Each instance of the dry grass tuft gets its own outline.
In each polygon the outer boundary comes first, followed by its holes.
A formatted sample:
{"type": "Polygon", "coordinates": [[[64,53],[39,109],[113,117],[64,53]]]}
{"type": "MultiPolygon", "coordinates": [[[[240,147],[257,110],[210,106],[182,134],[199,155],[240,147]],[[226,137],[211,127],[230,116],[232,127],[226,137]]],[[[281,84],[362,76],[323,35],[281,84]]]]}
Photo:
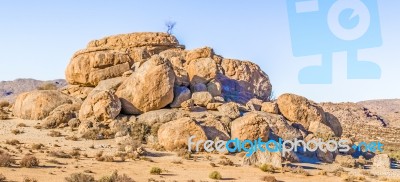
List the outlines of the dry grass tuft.
{"type": "Polygon", "coordinates": [[[40,163],[38,159],[35,156],[31,155],[27,155],[23,157],[20,163],[21,166],[27,168],[31,168],[39,166],[39,162],[40,163]]]}

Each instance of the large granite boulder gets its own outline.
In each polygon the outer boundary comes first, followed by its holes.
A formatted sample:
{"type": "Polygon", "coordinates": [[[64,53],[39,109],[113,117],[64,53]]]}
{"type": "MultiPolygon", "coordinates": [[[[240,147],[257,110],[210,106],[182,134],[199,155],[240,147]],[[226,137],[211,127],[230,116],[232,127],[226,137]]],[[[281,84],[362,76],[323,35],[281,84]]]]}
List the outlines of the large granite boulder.
{"type": "Polygon", "coordinates": [[[13,107],[13,115],[22,119],[33,120],[40,120],[46,118],[50,113],[52,111],[59,106],[66,104],[71,104],[78,101],[76,99],[63,93],[59,91],[53,90],[35,90],[37,91],[26,92],[19,95],[16,100],[13,107]]]}
{"type": "Polygon", "coordinates": [[[121,99],[122,105],[122,111],[127,114],[139,114],[153,110],[161,109],[169,104],[173,101],[174,95],[174,87],[175,75],[169,63],[158,56],[154,56],[144,63],[129,77],[124,81],[116,91],[116,95],[121,99]]]}

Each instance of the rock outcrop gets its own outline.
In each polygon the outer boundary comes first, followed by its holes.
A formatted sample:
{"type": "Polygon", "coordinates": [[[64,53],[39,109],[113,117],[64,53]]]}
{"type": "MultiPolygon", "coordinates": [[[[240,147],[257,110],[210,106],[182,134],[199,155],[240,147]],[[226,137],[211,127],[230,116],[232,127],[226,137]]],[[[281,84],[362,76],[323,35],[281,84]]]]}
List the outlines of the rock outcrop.
{"type": "Polygon", "coordinates": [[[122,76],[125,72],[129,71],[135,62],[142,62],[154,55],[170,48],[174,48],[178,47],[178,42],[175,37],[165,33],[137,33],[112,36],[97,40],[91,41],[88,45],[86,49],[76,52],[72,58],[65,72],[66,78],[69,84],[91,86],[95,86],[102,80],[122,76]]]}

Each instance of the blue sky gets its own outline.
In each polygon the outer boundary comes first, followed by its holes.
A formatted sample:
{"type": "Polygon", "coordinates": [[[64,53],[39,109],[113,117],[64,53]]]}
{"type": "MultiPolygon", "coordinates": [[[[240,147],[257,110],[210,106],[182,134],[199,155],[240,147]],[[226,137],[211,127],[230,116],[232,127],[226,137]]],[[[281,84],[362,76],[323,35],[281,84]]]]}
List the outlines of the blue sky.
{"type": "Polygon", "coordinates": [[[164,22],[170,20],[177,22],[174,32],[180,42],[190,49],[205,46],[213,47],[216,53],[228,58],[236,58],[256,62],[270,77],[276,97],[285,92],[294,93],[305,96],[316,101],[356,101],[372,99],[395,98],[400,98],[400,88],[399,84],[400,72],[399,50],[400,36],[399,11],[400,1],[388,1],[378,0],[378,6],[383,46],[358,51],[359,58],[373,61],[380,66],[382,73],[381,78],[376,80],[347,80],[346,75],[346,52],[333,53],[333,84],[317,85],[300,84],[298,78],[298,71],[308,65],[319,64],[322,56],[318,55],[299,57],[294,57],[292,53],[291,40],[286,4],[285,0],[253,1],[232,1],[225,0],[213,1],[209,0],[199,1],[162,1],[130,1],[126,0],[114,1],[96,0],[74,1],[21,1],[15,0],[0,2],[0,80],[12,80],[18,78],[32,78],[46,80],[50,79],[63,78],[66,65],[74,52],[85,47],[88,41],[109,35],[141,31],[165,31],[164,22]]]}

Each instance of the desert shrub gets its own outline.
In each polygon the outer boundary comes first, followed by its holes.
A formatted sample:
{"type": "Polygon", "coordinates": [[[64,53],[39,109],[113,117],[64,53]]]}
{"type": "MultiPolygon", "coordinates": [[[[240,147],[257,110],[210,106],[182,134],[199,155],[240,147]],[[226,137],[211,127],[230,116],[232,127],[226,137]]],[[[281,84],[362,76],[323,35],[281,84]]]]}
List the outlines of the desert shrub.
{"type": "Polygon", "coordinates": [[[6,179],[6,177],[2,174],[0,172],[0,182],[4,182],[6,179]]]}
{"type": "MultiPolygon", "coordinates": [[[[132,123],[130,127],[130,135],[134,140],[141,141],[141,142],[145,141],[146,137],[150,132],[150,128],[147,124],[143,123],[141,123],[135,122],[137,123],[132,123]]],[[[155,136],[157,136],[156,134],[155,136]]]]}
{"type": "Polygon", "coordinates": [[[150,171],[150,174],[155,175],[160,175],[162,173],[162,169],[158,167],[152,167],[150,171]]]}
{"type": "Polygon", "coordinates": [[[180,149],[176,151],[177,155],[178,156],[183,158],[184,159],[188,160],[193,157],[192,156],[191,152],[186,149],[180,149]]]}
{"type": "Polygon", "coordinates": [[[46,135],[53,137],[60,137],[61,136],[61,132],[53,130],[52,130],[46,135]]]}
{"type": "Polygon", "coordinates": [[[222,179],[222,175],[217,171],[214,171],[210,173],[209,176],[210,179],[221,180],[222,179]]]}
{"type": "Polygon", "coordinates": [[[16,126],[19,127],[26,127],[28,126],[24,123],[20,123],[16,126]]]}
{"type": "Polygon", "coordinates": [[[339,176],[337,177],[343,176],[341,175],[348,172],[346,171],[341,167],[339,168],[338,168],[333,171],[332,172],[334,176],[339,176]]]}
{"type": "Polygon", "coordinates": [[[39,161],[35,156],[31,155],[27,155],[23,157],[20,163],[21,166],[23,167],[30,168],[39,166],[39,161]]]}
{"type": "Polygon", "coordinates": [[[108,162],[114,162],[114,157],[113,156],[105,155],[107,156],[103,156],[105,160],[103,161],[108,162]]]}
{"type": "Polygon", "coordinates": [[[104,176],[99,180],[96,182],[134,182],[134,180],[125,174],[121,175],[118,174],[118,171],[114,171],[110,176],[104,176]]]}
{"type": "Polygon", "coordinates": [[[272,165],[268,164],[264,164],[260,166],[259,165],[260,170],[264,172],[272,173],[276,170],[275,169],[272,165]]]}
{"type": "Polygon", "coordinates": [[[389,157],[394,160],[399,161],[400,161],[400,151],[395,151],[390,153],[389,152],[389,157]]]}
{"type": "Polygon", "coordinates": [[[233,161],[229,160],[231,159],[226,158],[220,161],[219,162],[218,164],[225,166],[233,166],[234,165],[233,161]]]}
{"type": "Polygon", "coordinates": [[[49,156],[59,158],[72,158],[72,157],[71,155],[66,153],[63,151],[52,151],[48,153],[49,156]]]}
{"type": "Polygon", "coordinates": [[[13,129],[12,131],[11,129],[11,133],[13,133],[15,135],[21,134],[24,132],[22,131],[17,129],[13,129]]]}
{"type": "Polygon", "coordinates": [[[295,174],[300,174],[306,176],[310,176],[310,173],[305,170],[303,169],[305,168],[303,168],[299,166],[295,168],[293,168],[291,172],[295,174]]]}
{"type": "Polygon", "coordinates": [[[95,182],[95,180],[93,176],[91,175],[86,174],[82,173],[74,173],[72,174],[68,177],[65,178],[65,181],[68,182],[95,182]]]}
{"type": "Polygon", "coordinates": [[[26,177],[23,179],[23,182],[38,182],[38,180],[34,178],[26,177]]]}
{"type": "Polygon", "coordinates": [[[277,182],[276,178],[273,176],[265,176],[261,178],[261,181],[270,182],[277,182]]]}
{"type": "Polygon", "coordinates": [[[0,102],[0,109],[2,109],[4,107],[9,107],[10,105],[11,104],[7,101],[3,101],[5,100],[1,101],[0,102]]]}
{"type": "Polygon", "coordinates": [[[6,144],[11,145],[17,145],[21,143],[17,140],[15,139],[14,139],[10,140],[6,140],[6,144]]]}
{"type": "Polygon", "coordinates": [[[53,83],[44,83],[36,88],[38,89],[36,90],[57,90],[57,86],[53,83]]]}
{"type": "Polygon", "coordinates": [[[348,175],[350,176],[346,176],[343,180],[345,182],[356,182],[357,180],[358,179],[354,176],[352,175],[348,175]]]}
{"type": "Polygon", "coordinates": [[[329,175],[328,174],[327,171],[323,170],[317,173],[320,175],[325,176],[329,175]]]}
{"type": "Polygon", "coordinates": [[[44,145],[40,143],[38,144],[32,144],[31,148],[34,150],[40,150],[43,146],[44,148],[44,145]]]}
{"type": "Polygon", "coordinates": [[[13,165],[15,162],[11,155],[10,155],[7,153],[3,151],[0,151],[0,167],[10,167],[12,163],[13,165]]]}
{"type": "Polygon", "coordinates": [[[0,110],[0,120],[5,120],[9,119],[9,115],[4,111],[1,109],[0,110]]]}
{"type": "Polygon", "coordinates": [[[81,155],[79,150],[77,149],[73,149],[75,150],[72,150],[69,154],[74,157],[79,157],[81,155]]]}

